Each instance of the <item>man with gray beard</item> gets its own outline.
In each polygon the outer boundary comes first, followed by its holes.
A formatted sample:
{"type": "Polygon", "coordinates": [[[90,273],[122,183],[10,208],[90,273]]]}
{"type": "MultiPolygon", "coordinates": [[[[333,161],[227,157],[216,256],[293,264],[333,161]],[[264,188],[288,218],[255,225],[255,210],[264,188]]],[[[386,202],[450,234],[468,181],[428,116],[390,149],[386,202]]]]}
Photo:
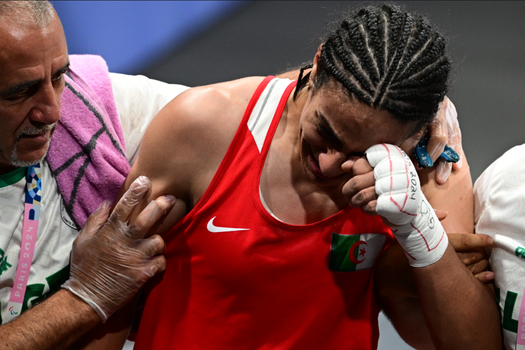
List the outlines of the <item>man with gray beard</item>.
{"type": "Polygon", "coordinates": [[[165,268],[164,244],[160,236],[144,239],[144,235],[175,202],[174,196],[162,196],[152,202],[133,224],[127,224],[134,207],[150,189],[150,181],[143,177],[137,181],[109,215],[112,201],[128,171],[142,134],[150,120],[163,105],[185,88],[148,80],[143,77],[109,76],[104,60],[93,56],[69,57],[65,37],[59,18],[48,1],[1,1],[0,6],[0,186],[0,328],[1,348],[29,349],[66,348],[82,335],[126,304],[149,278],[165,268]],[[144,96],[149,106],[132,106],[125,96],[132,93],[144,96]],[[123,130],[119,118],[126,118],[123,130]],[[131,112],[124,116],[122,110],[131,112]]]}

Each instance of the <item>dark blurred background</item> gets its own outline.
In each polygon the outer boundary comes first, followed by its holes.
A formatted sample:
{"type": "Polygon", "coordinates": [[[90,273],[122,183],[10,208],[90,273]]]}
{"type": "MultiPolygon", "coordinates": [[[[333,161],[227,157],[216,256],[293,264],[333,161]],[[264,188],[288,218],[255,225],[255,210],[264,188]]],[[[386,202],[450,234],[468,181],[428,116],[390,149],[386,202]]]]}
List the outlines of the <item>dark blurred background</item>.
{"type": "MultiPolygon", "coordinates": [[[[313,58],[327,23],[337,19],[340,12],[350,7],[370,3],[353,1],[172,1],[55,1],[54,4],[64,24],[70,53],[93,53],[102,55],[107,60],[111,71],[132,74],[142,74],[163,81],[193,86],[234,79],[245,76],[274,74],[299,66],[313,58]]],[[[525,2],[513,1],[399,1],[409,9],[426,14],[448,36],[450,53],[454,63],[452,86],[449,96],[457,108],[463,134],[463,144],[469,161],[474,182],[486,167],[506,150],[524,141],[525,120],[523,116],[525,101],[522,97],[525,91],[525,2]]],[[[382,318],[380,349],[409,349],[382,318]]]]}

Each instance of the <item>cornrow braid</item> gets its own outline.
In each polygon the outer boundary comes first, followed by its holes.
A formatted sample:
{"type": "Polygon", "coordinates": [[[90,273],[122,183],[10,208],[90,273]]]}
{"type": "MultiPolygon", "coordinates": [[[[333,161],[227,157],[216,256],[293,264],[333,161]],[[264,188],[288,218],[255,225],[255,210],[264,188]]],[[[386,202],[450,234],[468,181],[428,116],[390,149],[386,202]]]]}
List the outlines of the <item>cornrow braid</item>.
{"type": "MultiPolygon", "coordinates": [[[[316,74],[314,78],[314,93],[322,86],[333,80],[341,83],[347,93],[373,108],[390,112],[398,120],[408,123],[414,123],[414,133],[433,119],[448,89],[448,79],[450,72],[450,62],[445,52],[446,43],[444,37],[421,15],[408,12],[397,5],[385,4],[380,6],[368,6],[355,10],[341,22],[326,39],[322,46],[316,74]]],[[[303,86],[298,84],[297,92],[303,86]]]]}
{"type": "Polygon", "coordinates": [[[383,98],[387,91],[387,90],[399,68],[405,46],[410,36],[412,21],[410,14],[408,14],[399,18],[399,25],[397,31],[393,31],[393,40],[391,60],[388,65],[389,68],[379,86],[378,90],[374,96],[373,107],[378,108],[381,104],[383,98]]]}
{"type": "MultiPolygon", "coordinates": [[[[352,73],[350,76],[345,75],[343,70],[339,66],[337,61],[333,63],[327,58],[334,57],[334,54],[332,45],[327,45],[322,47],[321,52],[321,60],[324,64],[323,65],[326,69],[337,81],[341,82],[346,89],[350,92],[355,95],[361,100],[365,101],[369,100],[369,98],[357,79],[360,76],[359,67],[355,65],[351,65],[343,66],[352,73]]],[[[315,79],[314,81],[314,87],[315,85],[315,79]]]]}

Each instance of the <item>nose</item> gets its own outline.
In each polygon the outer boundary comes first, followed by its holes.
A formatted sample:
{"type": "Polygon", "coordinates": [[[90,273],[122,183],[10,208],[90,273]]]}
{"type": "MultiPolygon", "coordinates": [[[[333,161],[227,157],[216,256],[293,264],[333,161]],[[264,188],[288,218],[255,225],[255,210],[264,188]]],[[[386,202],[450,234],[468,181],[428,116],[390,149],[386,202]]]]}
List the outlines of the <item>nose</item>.
{"type": "Polygon", "coordinates": [[[347,158],[344,153],[331,150],[326,150],[328,151],[319,153],[318,160],[320,169],[323,175],[327,177],[335,177],[340,175],[344,172],[341,167],[344,162],[347,158]]]}
{"type": "Polygon", "coordinates": [[[48,125],[57,122],[60,117],[60,106],[61,90],[57,90],[50,82],[42,85],[37,93],[33,97],[35,103],[30,115],[31,121],[48,125]]]}

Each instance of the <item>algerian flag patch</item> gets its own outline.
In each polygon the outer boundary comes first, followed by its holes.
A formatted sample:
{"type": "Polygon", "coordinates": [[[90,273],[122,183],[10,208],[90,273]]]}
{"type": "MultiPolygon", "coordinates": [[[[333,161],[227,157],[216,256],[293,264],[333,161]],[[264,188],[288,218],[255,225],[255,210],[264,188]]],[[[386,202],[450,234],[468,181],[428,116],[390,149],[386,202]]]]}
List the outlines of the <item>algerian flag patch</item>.
{"type": "Polygon", "coordinates": [[[332,238],[329,265],[329,269],[333,271],[343,272],[358,271],[372,268],[376,259],[383,247],[386,237],[381,234],[374,233],[350,235],[343,235],[333,232],[332,238]]]}

